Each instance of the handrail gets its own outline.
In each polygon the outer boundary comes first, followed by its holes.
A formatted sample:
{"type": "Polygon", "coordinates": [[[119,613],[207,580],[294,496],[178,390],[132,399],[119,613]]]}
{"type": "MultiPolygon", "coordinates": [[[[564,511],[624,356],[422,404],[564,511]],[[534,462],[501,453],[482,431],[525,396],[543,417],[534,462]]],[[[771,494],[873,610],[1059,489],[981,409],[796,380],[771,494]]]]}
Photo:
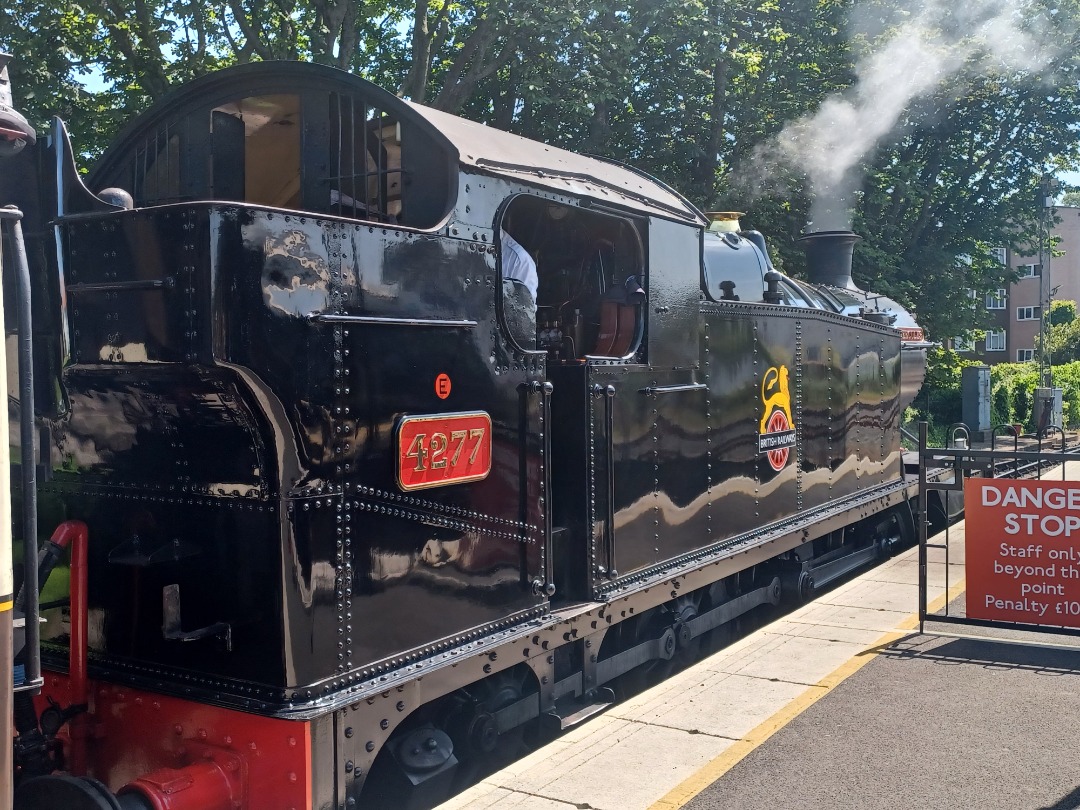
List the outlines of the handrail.
{"type": "Polygon", "coordinates": [[[17,317],[19,336],[18,368],[20,409],[20,469],[22,488],[23,569],[24,573],[22,588],[25,619],[25,685],[32,690],[41,683],[38,568],[35,562],[38,556],[37,535],[37,490],[35,450],[34,399],[31,282],[21,224],[23,213],[14,206],[0,207],[0,224],[6,223],[11,233],[17,292],[17,317]]]}
{"type": "Polygon", "coordinates": [[[592,390],[594,399],[604,398],[605,424],[606,504],[605,515],[604,554],[606,566],[605,573],[608,579],[616,579],[619,575],[616,565],[615,548],[614,459],[613,433],[614,421],[614,405],[613,401],[617,390],[611,385],[603,386],[595,384],[592,390]]]}
{"type": "Polygon", "coordinates": [[[688,384],[682,384],[662,386],[653,386],[639,389],[640,393],[652,396],[663,394],[701,390],[705,390],[708,386],[704,383],[692,383],[688,384]]]}
{"type": "Polygon", "coordinates": [[[438,319],[345,315],[313,312],[308,315],[309,320],[321,323],[341,323],[361,325],[374,325],[420,327],[473,328],[479,326],[477,321],[465,319],[438,319]]]}

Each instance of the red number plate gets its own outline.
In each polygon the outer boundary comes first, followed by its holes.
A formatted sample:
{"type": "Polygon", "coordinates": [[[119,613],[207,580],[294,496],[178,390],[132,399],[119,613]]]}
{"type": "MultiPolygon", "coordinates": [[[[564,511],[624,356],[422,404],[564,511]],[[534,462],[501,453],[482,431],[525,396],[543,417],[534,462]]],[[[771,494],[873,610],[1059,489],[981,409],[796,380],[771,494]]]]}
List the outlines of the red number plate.
{"type": "Polygon", "coordinates": [[[902,341],[921,342],[924,340],[924,332],[922,328],[912,327],[900,327],[901,336],[902,341]]]}
{"type": "Polygon", "coordinates": [[[491,418],[486,412],[461,413],[404,417],[399,423],[397,429],[397,475],[399,488],[406,491],[461,483],[484,479],[490,474],[492,459],[491,418]]]}

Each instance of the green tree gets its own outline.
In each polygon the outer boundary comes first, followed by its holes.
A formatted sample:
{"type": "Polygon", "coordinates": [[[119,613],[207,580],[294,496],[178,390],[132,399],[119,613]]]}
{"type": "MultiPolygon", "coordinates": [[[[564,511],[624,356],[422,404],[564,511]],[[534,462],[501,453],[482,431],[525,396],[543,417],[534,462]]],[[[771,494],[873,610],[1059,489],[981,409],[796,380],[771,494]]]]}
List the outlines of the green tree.
{"type": "MultiPolygon", "coordinates": [[[[810,216],[813,191],[801,165],[759,165],[755,158],[790,122],[826,108],[838,99],[881,99],[894,87],[918,81],[920,90],[894,111],[896,123],[850,164],[852,227],[864,237],[855,254],[855,280],[910,306],[938,339],[985,327],[985,309],[972,303],[1012,280],[1012,271],[995,261],[990,250],[1003,245],[1034,252],[1037,187],[1045,172],[1077,165],[1080,153],[1074,130],[1080,115],[1080,0],[1033,0],[1018,10],[973,0],[963,13],[1006,22],[1002,43],[1038,33],[1042,46],[1029,52],[1030,65],[957,49],[963,63],[939,72],[881,60],[882,49],[910,33],[911,21],[933,11],[929,36],[951,31],[958,43],[980,26],[959,25],[942,7],[905,0],[588,0],[573,4],[516,0],[229,0],[217,5],[185,0],[82,0],[78,6],[63,6],[55,0],[14,0],[0,19],[0,45],[18,55],[13,80],[19,104],[39,127],[54,112],[67,119],[80,149],[95,155],[126,120],[178,83],[224,65],[260,59],[309,59],[350,69],[409,98],[556,145],[624,160],[664,180],[702,207],[749,211],[743,224],[766,232],[777,262],[797,275],[805,262],[796,240],[810,216]],[[89,73],[105,86],[90,93],[80,86],[89,73]],[[882,63],[891,71],[868,81],[882,63]]],[[[858,128],[832,123],[841,149],[858,128]]],[[[953,57],[940,43],[933,59],[953,57]]]]}
{"type": "Polygon", "coordinates": [[[1056,300],[1051,303],[1050,315],[1049,317],[1051,326],[1068,325],[1075,321],[1077,316],[1077,307],[1075,301],[1067,300],[1056,300]]]}
{"type": "MultiPolygon", "coordinates": [[[[1051,325],[1047,338],[1047,346],[1052,364],[1068,363],[1080,359],[1080,320],[1075,320],[1051,325]]],[[[1036,336],[1036,352],[1042,352],[1042,343],[1041,336],[1036,336]]]]}

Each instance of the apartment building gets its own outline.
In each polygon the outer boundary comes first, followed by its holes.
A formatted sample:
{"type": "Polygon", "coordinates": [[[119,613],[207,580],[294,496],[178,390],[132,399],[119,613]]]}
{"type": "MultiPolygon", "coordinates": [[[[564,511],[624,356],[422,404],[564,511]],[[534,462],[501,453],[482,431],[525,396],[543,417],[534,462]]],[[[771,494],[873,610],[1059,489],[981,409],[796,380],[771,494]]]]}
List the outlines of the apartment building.
{"type": "Polygon", "coordinates": [[[1053,256],[1021,256],[1006,248],[997,249],[998,260],[1019,271],[1019,279],[1008,287],[993,291],[978,303],[986,308],[989,316],[984,339],[967,343],[959,339],[952,340],[953,348],[988,364],[1037,360],[1035,350],[1044,310],[1048,301],[1069,300],[1080,302],[1080,207],[1061,207],[1055,209],[1056,217],[1061,221],[1052,226],[1055,248],[1053,256]]]}

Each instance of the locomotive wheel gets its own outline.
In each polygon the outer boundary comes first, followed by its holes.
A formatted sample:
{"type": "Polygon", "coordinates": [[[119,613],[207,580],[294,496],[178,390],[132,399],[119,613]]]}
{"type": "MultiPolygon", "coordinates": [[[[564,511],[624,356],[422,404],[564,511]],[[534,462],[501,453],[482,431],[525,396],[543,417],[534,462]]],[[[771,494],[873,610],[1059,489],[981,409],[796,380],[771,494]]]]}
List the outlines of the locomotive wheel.
{"type": "Polygon", "coordinates": [[[675,656],[669,661],[665,662],[668,666],[669,674],[693,663],[699,658],[702,645],[702,640],[701,636],[690,638],[689,622],[698,616],[702,600],[701,592],[695,592],[678,598],[675,603],[674,614],[677,643],[675,656]]]}
{"type": "Polygon", "coordinates": [[[879,527],[879,531],[884,532],[888,537],[888,541],[883,547],[884,556],[890,557],[901,550],[911,547],[916,541],[916,533],[913,519],[908,511],[898,507],[888,513],[888,519],[879,527]]]}
{"type": "Polygon", "coordinates": [[[499,734],[496,713],[520,700],[531,691],[531,671],[521,666],[495,675],[457,691],[415,712],[395,732],[374,763],[370,774],[364,784],[359,807],[410,808],[437,804],[478,781],[489,773],[510,763],[528,752],[527,724],[499,734]],[[403,771],[391,752],[395,745],[419,732],[445,742],[446,755],[438,748],[440,763],[452,754],[456,763],[452,777],[444,781],[417,786],[403,771]]]}
{"type": "Polygon", "coordinates": [[[528,670],[511,669],[493,676],[459,691],[450,697],[449,707],[440,724],[453,741],[455,753],[460,760],[455,782],[463,787],[473,783],[487,773],[513,761],[526,752],[526,726],[521,725],[500,734],[495,713],[523,699],[527,693],[530,675],[528,670]]]}
{"type": "Polygon", "coordinates": [[[618,687],[620,700],[637,693],[660,681],[697,660],[701,650],[701,637],[689,638],[688,622],[699,615],[702,593],[698,591],[680,597],[652,611],[637,622],[633,632],[629,634],[630,642],[625,646],[633,647],[659,637],[669,628],[674,629],[675,649],[671,659],[653,659],[642,664],[620,677],[618,687]]]}
{"type": "Polygon", "coordinates": [[[14,796],[14,810],[55,810],[60,807],[66,810],[120,810],[124,807],[139,807],[143,804],[121,804],[115,796],[101,783],[94,779],[77,777],[64,774],[54,774],[31,778],[20,785],[14,796]]]}

